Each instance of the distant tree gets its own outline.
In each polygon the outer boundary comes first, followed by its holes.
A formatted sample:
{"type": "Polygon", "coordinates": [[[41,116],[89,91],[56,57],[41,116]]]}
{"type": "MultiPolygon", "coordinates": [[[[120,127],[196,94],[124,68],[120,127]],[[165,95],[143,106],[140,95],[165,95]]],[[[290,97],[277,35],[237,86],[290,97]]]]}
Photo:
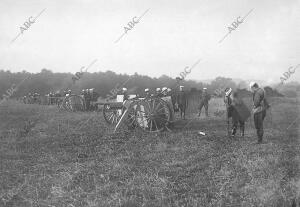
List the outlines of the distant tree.
{"type": "MultiPolygon", "coordinates": [[[[241,81],[237,86],[231,78],[219,77],[213,80],[210,84],[198,82],[191,80],[182,80],[163,75],[158,78],[154,78],[136,73],[132,76],[125,74],[118,74],[110,70],[103,72],[101,71],[93,73],[85,72],[80,79],[73,84],[72,81],[73,74],[69,73],[54,73],[48,69],[44,68],[38,73],[30,73],[23,70],[23,72],[13,73],[8,70],[0,70],[0,94],[4,94],[6,90],[10,88],[13,84],[17,84],[26,78],[29,77],[16,92],[14,96],[22,96],[30,92],[37,92],[43,95],[53,91],[70,89],[75,93],[80,93],[82,89],[95,88],[95,91],[102,97],[106,97],[112,90],[116,88],[120,89],[124,87],[128,88],[129,91],[133,93],[143,94],[146,87],[149,88],[153,93],[157,87],[168,87],[174,90],[178,90],[178,86],[181,85],[185,86],[185,90],[194,93],[194,92],[201,93],[204,86],[208,89],[209,94],[214,94],[215,90],[219,89],[223,95],[225,87],[230,87],[234,89],[247,87],[244,81],[241,81]]],[[[267,87],[266,92],[272,96],[282,96],[282,94],[295,97],[295,92],[300,89],[300,84],[296,82],[295,83],[291,82],[279,86],[277,91],[267,87]]],[[[250,92],[243,88],[242,93],[246,96],[248,96],[250,92]]]]}

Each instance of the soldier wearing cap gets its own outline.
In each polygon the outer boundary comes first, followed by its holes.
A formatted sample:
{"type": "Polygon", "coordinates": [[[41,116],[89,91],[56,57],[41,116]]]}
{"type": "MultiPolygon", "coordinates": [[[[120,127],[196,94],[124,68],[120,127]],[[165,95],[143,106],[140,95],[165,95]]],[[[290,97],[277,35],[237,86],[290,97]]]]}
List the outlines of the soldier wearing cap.
{"type": "Polygon", "coordinates": [[[87,111],[90,111],[91,109],[91,102],[90,104],[91,100],[91,96],[90,89],[85,89],[85,90],[84,94],[86,107],[87,111]]]}
{"type": "Polygon", "coordinates": [[[203,88],[203,90],[200,101],[199,112],[198,116],[200,117],[203,106],[204,106],[205,110],[205,114],[207,118],[208,116],[208,104],[210,103],[208,103],[211,97],[209,93],[207,92],[207,88],[203,88]]]}
{"type": "Polygon", "coordinates": [[[177,107],[176,104],[176,94],[173,92],[172,91],[169,87],[167,90],[167,95],[171,97],[171,101],[173,106],[174,112],[178,112],[178,105],[177,107]],[[177,108],[175,108],[176,106],[177,108]]]}
{"type": "Polygon", "coordinates": [[[156,88],[156,91],[155,96],[159,97],[163,96],[162,95],[161,91],[162,92],[161,88],[156,88]]]}
{"type": "Polygon", "coordinates": [[[182,119],[182,115],[185,120],[185,112],[188,105],[188,99],[186,94],[184,90],[183,91],[184,86],[180,86],[179,89],[179,91],[176,98],[176,104],[174,105],[178,105],[179,111],[180,109],[180,115],[182,119]]]}
{"type": "Polygon", "coordinates": [[[129,99],[129,94],[128,96],[127,88],[122,88],[122,95],[124,95],[123,101],[124,99],[124,101],[129,99]]]}
{"type": "Polygon", "coordinates": [[[266,114],[266,111],[270,106],[266,100],[265,94],[264,90],[260,88],[258,84],[255,82],[251,82],[250,85],[250,89],[253,94],[253,109],[252,109],[254,120],[254,124],[256,129],[258,140],[257,144],[261,144],[262,142],[264,132],[263,127],[263,122],[265,118],[266,114]]]}
{"type": "Polygon", "coordinates": [[[143,91],[145,91],[145,98],[150,98],[151,96],[149,88],[147,88],[143,91]]]}
{"type": "Polygon", "coordinates": [[[90,94],[91,98],[90,99],[92,103],[90,103],[91,107],[91,110],[96,110],[97,106],[95,103],[96,103],[99,95],[95,90],[95,88],[91,88],[90,91],[91,91],[90,94]]]}
{"type": "Polygon", "coordinates": [[[162,90],[162,96],[165,97],[168,95],[168,88],[167,87],[163,87],[162,90]]]}

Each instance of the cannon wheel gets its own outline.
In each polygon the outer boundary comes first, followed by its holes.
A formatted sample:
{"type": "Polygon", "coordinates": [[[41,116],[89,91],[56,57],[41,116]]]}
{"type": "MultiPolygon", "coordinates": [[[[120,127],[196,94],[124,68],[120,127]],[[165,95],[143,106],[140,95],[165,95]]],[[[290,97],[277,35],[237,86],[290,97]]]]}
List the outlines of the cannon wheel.
{"type": "Polygon", "coordinates": [[[103,115],[106,122],[110,125],[116,125],[121,117],[122,113],[122,111],[120,114],[120,110],[124,111],[121,109],[113,108],[109,105],[111,104],[104,104],[103,109],[103,115]]]}
{"type": "Polygon", "coordinates": [[[75,112],[78,111],[84,111],[85,109],[85,102],[83,98],[77,95],[71,95],[69,96],[64,98],[62,105],[64,109],[67,109],[65,110],[75,112]]]}
{"type": "Polygon", "coordinates": [[[171,116],[169,107],[165,101],[160,98],[156,97],[157,98],[149,98],[145,99],[140,102],[139,102],[136,113],[136,121],[138,126],[145,131],[152,133],[153,132],[159,132],[165,129],[167,129],[166,128],[170,121],[170,116],[171,116]]]}
{"type": "Polygon", "coordinates": [[[132,100],[132,103],[130,105],[127,117],[126,118],[124,121],[125,125],[131,130],[135,129],[138,125],[137,120],[136,122],[137,118],[137,110],[139,107],[140,100],[132,100]]]}

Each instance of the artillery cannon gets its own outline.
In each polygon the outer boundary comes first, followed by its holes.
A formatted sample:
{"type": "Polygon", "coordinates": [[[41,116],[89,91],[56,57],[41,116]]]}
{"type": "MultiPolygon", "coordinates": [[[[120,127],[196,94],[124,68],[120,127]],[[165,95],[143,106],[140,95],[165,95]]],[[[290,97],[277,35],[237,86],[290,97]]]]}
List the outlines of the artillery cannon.
{"type": "Polygon", "coordinates": [[[105,103],[103,109],[103,115],[106,122],[111,125],[115,126],[114,133],[118,130],[123,123],[132,129],[137,127],[143,130],[151,133],[154,132],[159,132],[170,127],[174,121],[174,112],[173,107],[170,96],[164,97],[159,97],[139,98],[131,97],[127,100],[120,101],[120,97],[125,98],[119,95],[119,101],[117,97],[117,102],[105,103]]]}

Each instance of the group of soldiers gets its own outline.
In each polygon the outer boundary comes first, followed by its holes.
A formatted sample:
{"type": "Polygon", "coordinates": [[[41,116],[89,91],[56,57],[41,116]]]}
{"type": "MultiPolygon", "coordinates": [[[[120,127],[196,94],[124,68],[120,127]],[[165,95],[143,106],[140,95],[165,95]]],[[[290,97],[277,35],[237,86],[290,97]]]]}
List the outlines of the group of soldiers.
{"type": "MultiPolygon", "coordinates": [[[[237,93],[230,88],[226,88],[225,91],[224,101],[226,105],[228,126],[229,126],[229,118],[232,118],[231,137],[236,135],[238,124],[240,127],[241,136],[244,136],[245,126],[245,122],[251,115],[251,113],[237,93]]],[[[263,133],[263,124],[266,114],[266,110],[270,107],[266,99],[264,90],[260,88],[256,82],[250,82],[250,89],[253,94],[253,107],[252,111],[254,120],[254,124],[257,131],[258,143],[262,143],[263,133]]],[[[179,90],[173,90],[166,87],[160,88],[156,88],[155,92],[151,92],[149,88],[144,89],[144,98],[159,97],[165,97],[170,96],[175,113],[179,110],[181,118],[185,119],[185,112],[188,105],[188,95],[184,90],[184,86],[179,86],[179,90]]],[[[96,103],[99,95],[93,88],[89,89],[83,89],[81,95],[85,101],[87,111],[95,110],[97,107],[96,103]]],[[[61,93],[60,91],[47,93],[48,105],[58,104],[62,102],[62,98],[72,94],[72,90],[66,90],[61,93]]],[[[199,117],[204,106],[206,118],[209,116],[208,112],[209,100],[211,99],[211,95],[207,92],[207,88],[204,87],[201,95],[198,109],[199,111],[198,115],[199,117]]],[[[41,96],[37,93],[28,93],[28,95],[23,97],[23,102],[27,104],[41,104],[41,96]]],[[[122,88],[122,95],[124,95],[124,100],[130,99],[127,92],[127,88],[122,88]]],[[[140,97],[137,93],[135,97],[139,98],[140,97]]]]}
{"type": "Polygon", "coordinates": [[[86,108],[89,112],[90,111],[97,109],[97,105],[94,103],[98,101],[97,100],[99,96],[99,94],[94,90],[96,89],[92,88],[90,89],[83,89],[81,93],[81,95],[84,99],[85,100],[86,108]]]}
{"type": "MultiPolygon", "coordinates": [[[[227,111],[227,119],[231,118],[232,120],[231,136],[233,137],[236,135],[238,124],[240,128],[242,138],[244,135],[245,127],[245,123],[247,119],[251,116],[251,113],[247,106],[244,103],[242,99],[237,92],[234,91],[230,88],[225,88],[225,94],[224,101],[226,105],[227,111]]],[[[260,144],[262,143],[264,131],[263,128],[263,122],[266,116],[266,111],[270,106],[266,98],[265,91],[261,88],[259,86],[256,82],[251,82],[249,86],[251,91],[253,95],[252,97],[253,105],[252,111],[254,123],[258,139],[257,143],[260,144]]]]}
{"type": "MultiPolygon", "coordinates": [[[[182,86],[179,86],[179,90],[173,90],[167,87],[160,88],[156,88],[154,92],[151,92],[149,88],[144,89],[144,98],[159,97],[165,97],[170,96],[174,111],[175,112],[180,112],[180,117],[184,119],[185,119],[186,110],[188,106],[188,96],[186,92],[184,90],[184,86],[180,85],[182,86]]],[[[207,88],[204,88],[202,94],[200,101],[199,112],[198,116],[200,116],[202,108],[204,107],[206,116],[208,116],[208,103],[211,97],[209,93],[207,92],[207,88]]],[[[128,99],[127,89],[123,87],[122,92],[123,96],[124,94],[124,100],[128,99]]],[[[137,97],[139,97],[138,94],[137,97]]]]}
{"type": "Polygon", "coordinates": [[[65,95],[67,94],[71,94],[71,90],[66,90],[62,93],[62,95],[60,91],[52,92],[51,92],[48,94],[46,94],[48,105],[58,105],[62,102],[61,97],[67,96],[65,95]]]}
{"type": "Polygon", "coordinates": [[[40,95],[39,93],[28,93],[27,96],[23,96],[22,100],[24,104],[41,104],[41,100],[40,95]]]}
{"type": "MultiPolygon", "coordinates": [[[[159,97],[165,97],[170,96],[171,98],[172,103],[174,111],[175,112],[180,112],[180,117],[184,119],[185,119],[186,110],[188,106],[188,96],[186,92],[185,90],[184,92],[184,86],[180,85],[182,86],[179,86],[179,90],[173,90],[167,87],[157,88],[156,88],[154,92],[150,91],[151,90],[147,87],[144,91],[144,98],[159,97]]],[[[206,116],[208,117],[208,103],[211,97],[209,93],[207,92],[207,88],[203,88],[203,91],[200,100],[199,110],[199,114],[198,115],[200,116],[202,108],[204,107],[206,116]]],[[[123,88],[122,91],[122,95],[124,95],[124,100],[127,100],[129,97],[127,93],[127,88],[123,88]]],[[[136,95],[137,98],[140,95],[136,95]]]]}
{"type": "MultiPolygon", "coordinates": [[[[229,128],[229,119],[232,119],[232,126],[230,132],[230,134],[233,138],[236,134],[238,126],[239,124],[241,136],[243,137],[245,133],[245,123],[250,116],[251,116],[251,112],[245,104],[239,94],[231,88],[226,88],[225,91],[224,102],[226,106],[228,126],[229,128]]],[[[265,96],[265,91],[255,82],[251,82],[249,86],[253,96],[252,98],[253,104],[252,112],[257,135],[258,139],[257,143],[260,144],[262,143],[264,131],[263,128],[263,122],[266,116],[266,111],[270,106],[265,96]]],[[[188,97],[184,90],[184,86],[179,86],[179,91],[174,92],[170,89],[166,87],[162,88],[156,88],[155,94],[151,94],[148,88],[145,89],[145,97],[151,97],[156,95],[157,97],[171,96],[174,111],[180,111],[180,116],[185,119],[185,111],[188,105],[188,97]]],[[[199,111],[198,115],[199,117],[204,106],[206,118],[209,116],[208,112],[209,100],[211,99],[211,95],[208,93],[207,88],[203,88],[198,109],[199,111]]]]}

